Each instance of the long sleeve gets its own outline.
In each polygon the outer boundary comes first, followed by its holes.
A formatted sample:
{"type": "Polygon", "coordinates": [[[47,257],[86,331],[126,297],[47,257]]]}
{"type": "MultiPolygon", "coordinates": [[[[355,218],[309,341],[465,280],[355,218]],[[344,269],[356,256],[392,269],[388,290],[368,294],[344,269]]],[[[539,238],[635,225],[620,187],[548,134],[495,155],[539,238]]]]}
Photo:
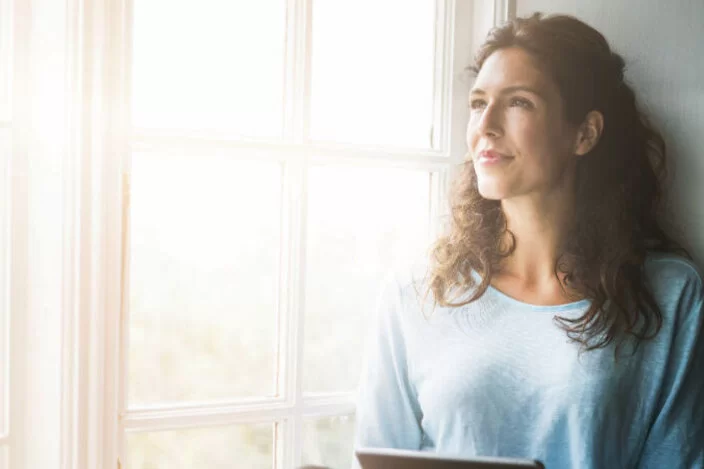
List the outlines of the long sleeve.
{"type": "MultiPolygon", "coordinates": [[[[367,341],[366,360],[360,383],[357,402],[355,448],[366,447],[412,449],[420,449],[422,434],[420,426],[421,413],[414,389],[409,381],[401,302],[398,285],[394,282],[388,281],[379,300],[376,319],[367,341]]],[[[354,468],[358,466],[355,457],[354,468]]]]}
{"type": "Polygon", "coordinates": [[[701,296],[693,309],[689,311],[674,337],[670,362],[666,374],[661,399],[662,405],[647,438],[640,460],[639,469],[667,468],[672,469],[704,469],[704,315],[701,296]]]}

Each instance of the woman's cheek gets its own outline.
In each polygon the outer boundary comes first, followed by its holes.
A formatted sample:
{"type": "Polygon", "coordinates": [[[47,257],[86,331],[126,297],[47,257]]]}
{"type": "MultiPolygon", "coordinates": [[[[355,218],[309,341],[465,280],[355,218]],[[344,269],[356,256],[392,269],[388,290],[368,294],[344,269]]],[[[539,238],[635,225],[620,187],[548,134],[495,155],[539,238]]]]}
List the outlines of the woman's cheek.
{"type": "Polygon", "coordinates": [[[466,134],[466,138],[469,149],[472,150],[477,141],[476,123],[476,119],[471,118],[468,125],[466,134]]]}

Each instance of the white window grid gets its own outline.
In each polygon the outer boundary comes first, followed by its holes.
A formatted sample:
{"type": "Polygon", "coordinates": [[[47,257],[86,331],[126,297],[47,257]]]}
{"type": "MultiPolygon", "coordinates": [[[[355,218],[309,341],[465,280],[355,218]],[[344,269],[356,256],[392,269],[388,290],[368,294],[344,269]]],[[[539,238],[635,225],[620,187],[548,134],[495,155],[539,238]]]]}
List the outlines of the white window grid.
{"type": "MultiPolygon", "coordinates": [[[[303,419],[311,417],[328,417],[354,414],[354,393],[304,394],[302,383],[302,361],[304,337],[305,245],[306,235],[307,169],[313,166],[331,164],[358,165],[368,167],[389,167],[426,170],[431,176],[431,220],[436,217],[452,161],[449,149],[450,134],[449,113],[451,98],[452,49],[451,45],[454,20],[454,1],[441,0],[437,2],[436,13],[434,114],[431,140],[434,146],[428,150],[314,143],[308,139],[310,91],[310,46],[311,0],[290,0],[287,6],[287,54],[284,132],[283,140],[278,142],[249,140],[245,138],[214,139],[199,135],[165,131],[153,132],[136,131],[131,140],[131,150],[135,152],[157,151],[161,154],[215,154],[235,158],[254,158],[259,161],[272,160],[284,165],[281,270],[277,329],[279,347],[277,360],[279,397],[183,405],[163,405],[128,409],[126,400],[127,352],[129,329],[128,312],[123,309],[128,303],[128,278],[123,289],[122,334],[120,385],[120,433],[193,428],[250,423],[276,423],[275,444],[277,467],[294,467],[301,464],[303,419]]],[[[129,244],[128,238],[123,252],[124,272],[129,272],[127,253],[129,244]]],[[[124,461],[126,447],[122,440],[120,452],[124,461]]],[[[129,182],[129,162],[125,161],[125,173],[129,182]]]]}

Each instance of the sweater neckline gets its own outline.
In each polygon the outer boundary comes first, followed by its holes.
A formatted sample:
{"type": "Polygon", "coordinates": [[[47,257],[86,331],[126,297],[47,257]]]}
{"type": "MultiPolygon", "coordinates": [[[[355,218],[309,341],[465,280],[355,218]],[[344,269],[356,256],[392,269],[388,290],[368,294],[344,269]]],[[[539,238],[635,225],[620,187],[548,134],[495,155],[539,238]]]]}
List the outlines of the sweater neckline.
{"type": "MultiPolygon", "coordinates": [[[[519,308],[536,312],[557,313],[574,310],[585,309],[590,305],[591,301],[588,299],[584,299],[568,303],[556,305],[538,305],[524,302],[514,298],[496,288],[490,284],[485,294],[489,294],[500,301],[515,308],[519,308]]],[[[482,278],[475,270],[472,273],[477,282],[481,282],[482,278]]]]}

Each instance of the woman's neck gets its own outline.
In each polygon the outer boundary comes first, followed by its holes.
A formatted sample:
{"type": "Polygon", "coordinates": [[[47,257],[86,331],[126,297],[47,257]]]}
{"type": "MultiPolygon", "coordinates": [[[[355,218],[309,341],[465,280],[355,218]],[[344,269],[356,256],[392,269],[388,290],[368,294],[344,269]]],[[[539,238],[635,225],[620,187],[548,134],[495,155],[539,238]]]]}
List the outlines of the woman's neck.
{"type": "Polygon", "coordinates": [[[573,220],[573,200],[563,194],[539,197],[529,196],[502,201],[502,208],[507,221],[507,225],[515,239],[515,249],[511,255],[504,260],[499,269],[500,274],[509,276],[527,285],[539,285],[555,281],[555,266],[563,250],[564,242],[573,220]]]}

